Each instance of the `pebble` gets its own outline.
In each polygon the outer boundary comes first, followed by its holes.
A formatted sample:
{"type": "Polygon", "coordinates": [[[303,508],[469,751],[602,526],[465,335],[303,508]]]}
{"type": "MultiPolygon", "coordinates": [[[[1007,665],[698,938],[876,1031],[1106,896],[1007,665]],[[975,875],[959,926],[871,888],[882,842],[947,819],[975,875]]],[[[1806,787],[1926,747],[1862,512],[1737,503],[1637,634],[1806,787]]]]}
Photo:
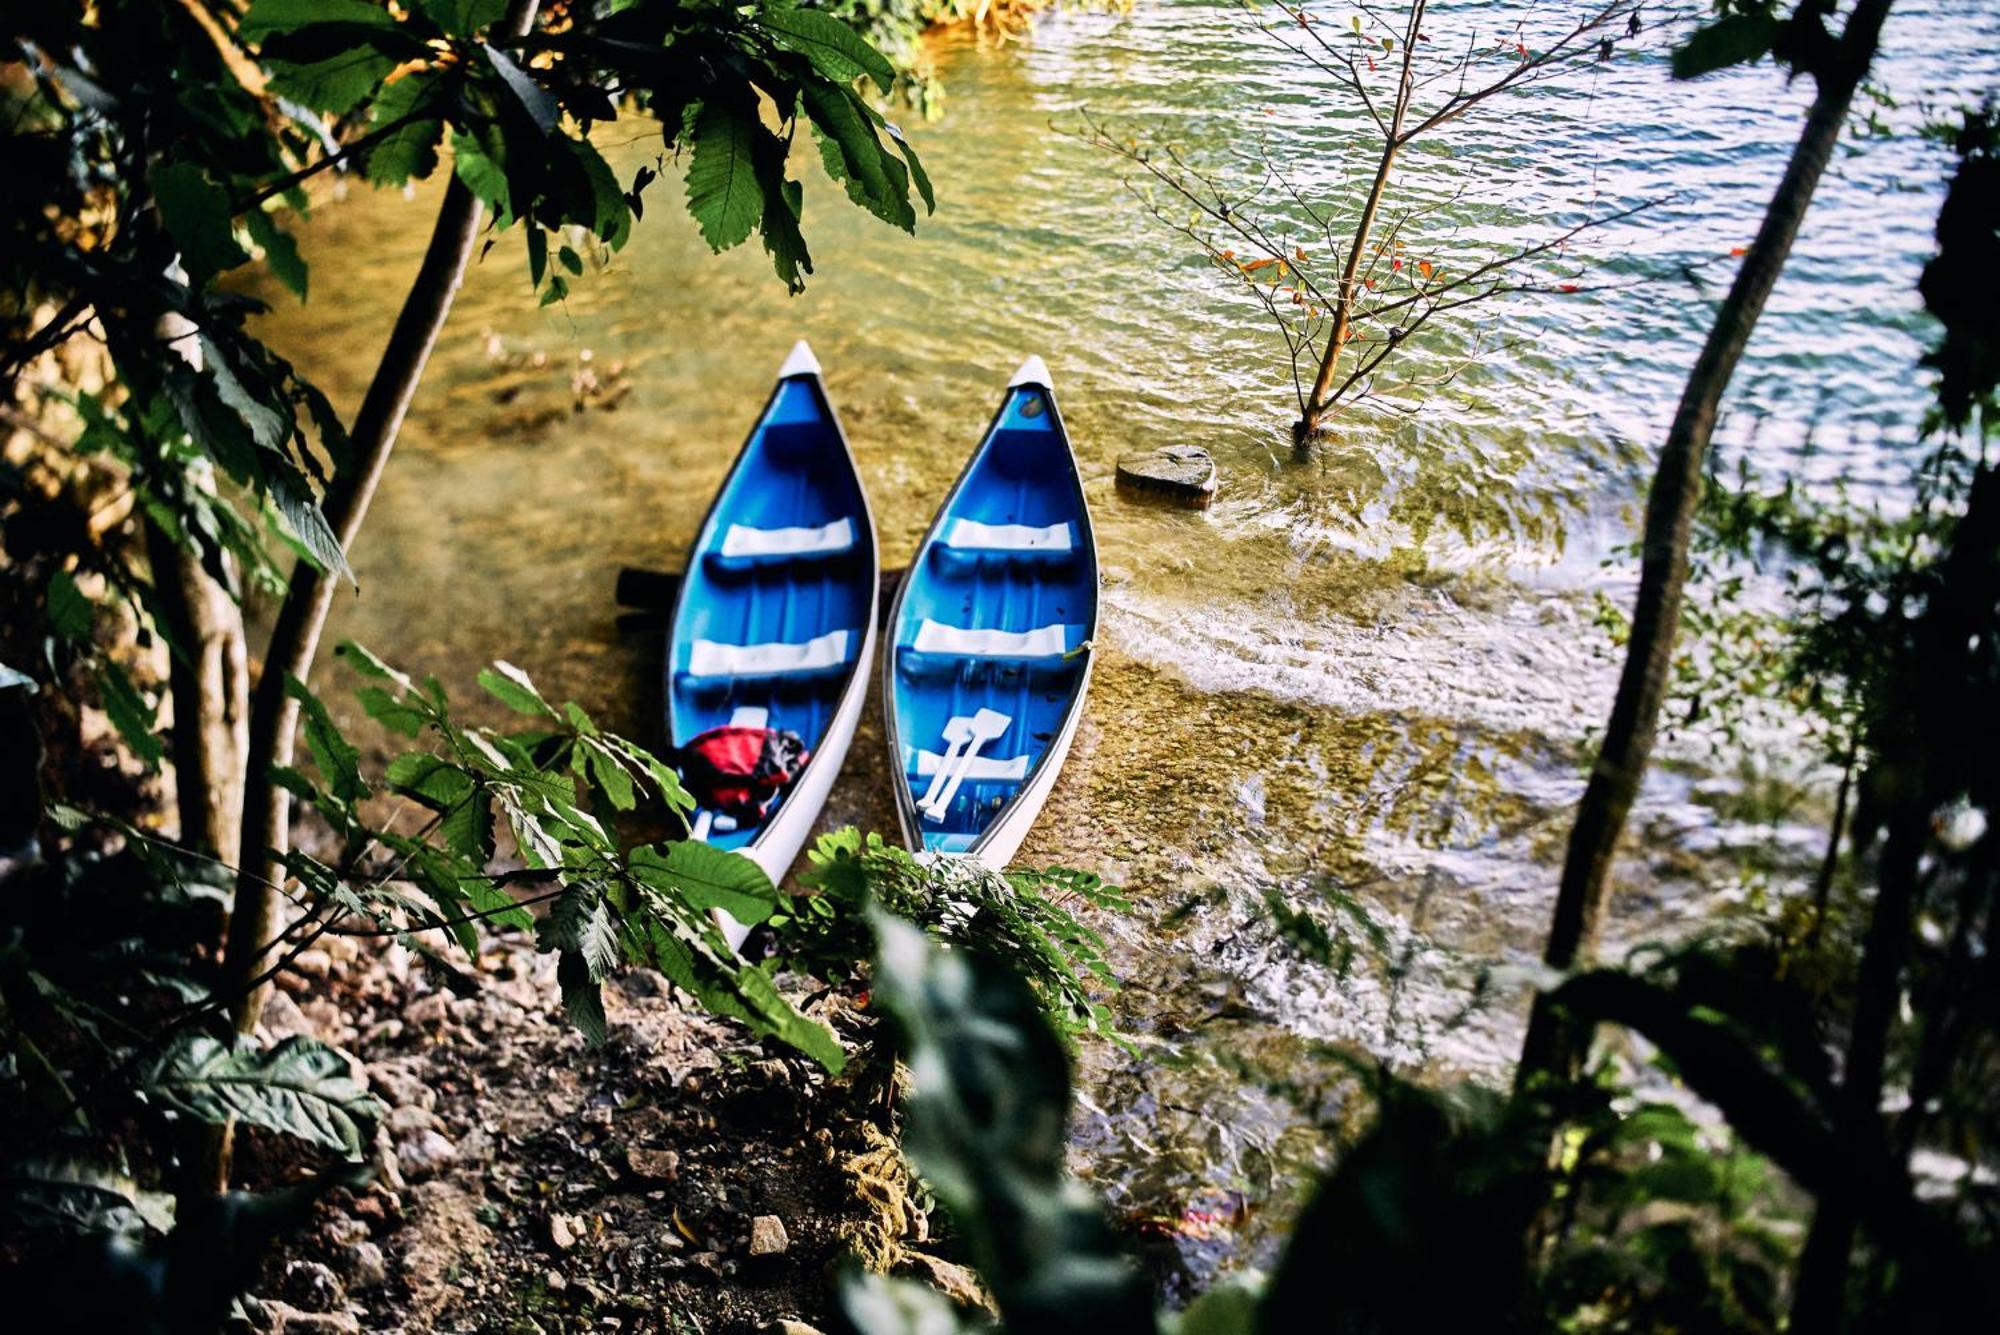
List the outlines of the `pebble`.
{"type": "Polygon", "coordinates": [[[750,1256],[757,1257],[783,1254],[789,1248],[789,1237],[782,1219],[775,1215],[762,1215],[752,1218],[748,1249],[750,1256]]]}
{"type": "Polygon", "coordinates": [[[388,1274],[386,1258],[381,1247],[371,1240],[362,1240],[349,1245],[338,1254],[350,1291],[363,1292],[377,1288],[387,1282],[388,1274]]]}
{"type": "Polygon", "coordinates": [[[398,1165],[407,1179],[418,1181],[434,1175],[457,1158],[457,1148],[451,1141],[435,1130],[425,1129],[398,1141],[397,1148],[398,1165]]]}
{"type": "Polygon", "coordinates": [[[360,1325],[354,1316],[345,1312],[333,1313],[307,1312],[282,1302],[266,1300],[261,1305],[272,1335],[359,1335],[360,1325]]]}
{"type": "Polygon", "coordinates": [[[566,1251],[573,1248],[584,1232],[584,1223],[579,1217],[557,1213],[550,1216],[549,1227],[551,1243],[560,1251],[566,1251]]]}
{"type": "Polygon", "coordinates": [[[762,1335],[824,1335],[819,1329],[805,1322],[787,1318],[780,1318],[772,1321],[763,1327],[762,1335]]]}
{"type": "Polygon", "coordinates": [[[325,1312],[344,1306],[346,1295],[342,1283],[330,1267],[318,1261],[294,1260],[285,1267],[280,1287],[286,1300],[309,1312],[325,1312]]]}
{"type": "Polygon", "coordinates": [[[627,1164],[631,1171],[641,1177],[652,1180],[671,1182],[677,1180],[681,1158],[675,1150],[656,1150],[629,1146],[626,1153],[627,1164]]]}

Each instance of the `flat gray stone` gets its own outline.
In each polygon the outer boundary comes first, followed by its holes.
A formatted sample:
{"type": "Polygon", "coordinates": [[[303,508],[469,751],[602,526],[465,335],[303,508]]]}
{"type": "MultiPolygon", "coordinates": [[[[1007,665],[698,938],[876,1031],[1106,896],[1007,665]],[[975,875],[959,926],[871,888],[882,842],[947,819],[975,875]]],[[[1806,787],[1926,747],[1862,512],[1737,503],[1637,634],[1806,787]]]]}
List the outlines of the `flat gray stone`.
{"type": "Polygon", "coordinates": [[[1167,500],[1189,508],[1206,508],[1211,504],[1217,489],[1217,475],[1213,459],[1207,450],[1197,446],[1175,445],[1127,453],[1119,457],[1116,464],[1116,481],[1121,490],[1167,500]]]}

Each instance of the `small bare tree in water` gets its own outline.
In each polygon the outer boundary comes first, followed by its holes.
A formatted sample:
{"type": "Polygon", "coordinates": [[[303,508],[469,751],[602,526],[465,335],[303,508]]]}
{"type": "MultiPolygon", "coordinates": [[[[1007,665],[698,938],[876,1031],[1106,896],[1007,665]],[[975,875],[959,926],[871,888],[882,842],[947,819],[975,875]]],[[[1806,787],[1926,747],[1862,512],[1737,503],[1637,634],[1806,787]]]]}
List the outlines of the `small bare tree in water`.
{"type": "MultiPolygon", "coordinates": [[[[1138,191],[1153,216],[1198,244],[1216,263],[1242,280],[1268,311],[1289,346],[1299,411],[1293,438],[1303,448],[1323,437],[1335,412],[1373,395],[1378,376],[1397,351],[1435,317],[1516,292],[1582,290],[1575,282],[1525,272],[1533,261],[1555,259],[1577,234],[1626,214],[1588,218],[1527,245],[1506,249],[1462,268],[1416,257],[1424,224],[1464,198],[1465,190],[1401,212],[1385,211],[1397,162],[1410,145],[1498,98],[1569,69],[1583,59],[1611,59],[1619,39],[1637,37],[1644,27],[1636,0],[1595,0],[1537,49],[1524,21],[1450,42],[1435,40],[1426,27],[1428,0],[1413,0],[1399,11],[1369,4],[1342,8],[1345,24],[1298,5],[1281,5],[1283,21],[1259,21],[1264,33],[1357,99],[1373,129],[1373,170],[1358,203],[1321,201],[1297,180],[1262,137],[1248,151],[1248,170],[1222,174],[1196,166],[1176,147],[1146,145],[1085,112],[1081,138],[1138,166],[1156,187],[1138,191]]],[[[1410,393],[1442,387],[1488,346],[1481,334],[1469,354],[1425,379],[1404,377],[1387,403],[1411,412],[1410,393]]]]}

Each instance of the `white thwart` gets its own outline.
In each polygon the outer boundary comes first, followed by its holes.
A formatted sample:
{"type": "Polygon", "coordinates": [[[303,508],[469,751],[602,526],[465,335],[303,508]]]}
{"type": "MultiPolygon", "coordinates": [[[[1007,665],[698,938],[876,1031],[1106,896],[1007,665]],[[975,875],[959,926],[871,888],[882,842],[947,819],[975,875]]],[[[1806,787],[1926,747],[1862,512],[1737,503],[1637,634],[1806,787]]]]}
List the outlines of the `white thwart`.
{"type": "Polygon", "coordinates": [[[965,656],[1025,658],[1059,656],[1066,652],[1068,626],[1058,623],[1023,632],[954,627],[926,619],[921,622],[912,647],[920,652],[965,656]]]}
{"type": "Polygon", "coordinates": [[[837,667],[849,661],[849,646],[853,632],[843,629],[826,633],[803,643],[778,642],[752,645],[731,645],[698,638],[692,644],[687,670],[691,675],[721,677],[778,676],[837,667]]]}
{"type": "MultiPolygon", "coordinates": [[[[1026,777],[1030,757],[1024,754],[1007,760],[1001,760],[983,756],[973,758],[966,767],[965,776],[970,781],[1020,781],[1026,777]]],[[[930,750],[918,750],[916,758],[917,777],[934,776],[943,770],[947,762],[946,757],[930,750]]]]}
{"type": "Polygon", "coordinates": [[[944,545],[956,549],[1056,552],[1069,552],[1072,547],[1072,526],[1066,522],[1040,527],[1020,524],[988,524],[965,518],[955,518],[943,539],[944,545]]]}
{"type": "Polygon", "coordinates": [[[769,711],[766,706],[737,706],[732,712],[727,726],[742,728],[764,728],[768,721],[769,711]]]}
{"type": "Polygon", "coordinates": [[[850,550],[854,543],[854,527],[850,518],[843,517],[822,526],[763,529],[733,523],[726,530],[719,554],[729,558],[830,555],[850,550]]]}

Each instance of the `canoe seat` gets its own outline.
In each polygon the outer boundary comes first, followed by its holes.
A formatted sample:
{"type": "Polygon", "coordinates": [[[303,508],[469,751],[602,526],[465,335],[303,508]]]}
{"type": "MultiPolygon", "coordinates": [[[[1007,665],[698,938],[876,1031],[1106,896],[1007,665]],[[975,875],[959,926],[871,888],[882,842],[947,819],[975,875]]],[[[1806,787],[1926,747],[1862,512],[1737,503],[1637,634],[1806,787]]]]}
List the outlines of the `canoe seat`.
{"type": "Polygon", "coordinates": [[[935,561],[948,568],[972,567],[983,561],[1024,562],[1055,564],[1067,562],[1079,553],[1071,523],[1062,522],[1045,526],[1018,524],[989,524],[965,518],[955,518],[946,526],[931,549],[935,561]]]}
{"type": "Polygon", "coordinates": [[[953,627],[927,619],[921,622],[913,641],[899,649],[896,667],[906,677],[919,679],[969,675],[1011,681],[1024,674],[1037,677],[1064,675],[1081,667],[1083,656],[1070,656],[1083,642],[1084,626],[1056,623],[1029,631],[953,627]]]}
{"type": "Polygon", "coordinates": [[[711,569],[724,573],[747,571],[787,562],[822,560],[851,552],[856,546],[856,527],[850,517],[842,517],[823,525],[773,528],[768,529],[730,523],[720,544],[707,553],[706,560],[711,569]]]}
{"type": "Polygon", "coordinates": [[[801,643],[778,642],[749,645],[726,644],[700,638],[693,642],[681,678],[697,682],[710,679],[719,685],[742,679],[801,678],[841,674],[848,668],[857,634],[845,629],[832,631],[801,643]]]}

